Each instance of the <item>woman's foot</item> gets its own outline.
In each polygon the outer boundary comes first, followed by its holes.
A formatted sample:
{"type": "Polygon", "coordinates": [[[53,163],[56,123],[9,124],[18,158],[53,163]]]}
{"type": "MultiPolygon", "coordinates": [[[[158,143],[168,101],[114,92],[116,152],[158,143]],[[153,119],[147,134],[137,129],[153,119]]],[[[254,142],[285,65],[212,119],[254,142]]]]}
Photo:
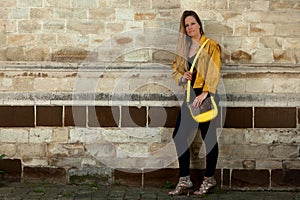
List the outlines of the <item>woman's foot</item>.
{"type": "Polygon", "coordinates": [[[213,188],[216,186],[216,181],[214,177],[213,176],[211,177],[204,177],[204,179],[199,189],[200,190],[195,191],[194,194],[195,195],[202,195],[207,193],[213,188]]]}
{"type": "Polygon", "coordinates": [[[168,194],[173,196],[178,195],[185,194],[189,194],[189,190],[192,189],[193,185],[193,184],[190,179],[190,176],[185,176],[187,177],[181,177],[180,176],[179,181],[175,189],[174,190],[169,192],[168,194]]]}

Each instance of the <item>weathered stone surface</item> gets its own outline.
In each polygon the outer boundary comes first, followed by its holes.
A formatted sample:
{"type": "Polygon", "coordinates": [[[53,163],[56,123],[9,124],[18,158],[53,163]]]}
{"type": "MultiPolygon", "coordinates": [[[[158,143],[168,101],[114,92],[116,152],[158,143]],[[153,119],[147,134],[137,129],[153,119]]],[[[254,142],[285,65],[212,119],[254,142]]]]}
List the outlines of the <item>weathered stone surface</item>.
{"type": "Polygon", "coordinates": [[[234,52],[231,54],[231,60],[243,63],[251,61],[252,57],[252,55],[248,53],[241,50],[234,52]]]}

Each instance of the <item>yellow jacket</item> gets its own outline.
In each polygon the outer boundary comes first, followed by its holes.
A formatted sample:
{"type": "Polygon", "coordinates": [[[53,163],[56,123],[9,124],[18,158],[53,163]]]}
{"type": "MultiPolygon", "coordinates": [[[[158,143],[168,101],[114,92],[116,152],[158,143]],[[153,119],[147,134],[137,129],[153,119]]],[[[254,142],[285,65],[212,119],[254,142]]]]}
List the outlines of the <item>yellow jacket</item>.
{"type": "MultiPolygon", "coordinates": [[[[220,45],[211,39],[210,39],[200,54],[198,58],[198,65],[194,67],[198,70],[197,71],[195,82],[193,88],[203,88],[203,91],[206,91],[212,93],[216,93],[217,86],[219,82],[220,77],[221,61],[221,49],[220,45]]],[[[173,71],[172,75],[178,84],[181,77],[184,73],[185,72],[188,71],[187,66],[184,66],[184,72],[182,72],[182,70],[178,70],[177,64],[175,59],[173,63],[173,71]]],[[[200,46],[206,41],[207,37],[203,34],[200,39],[200,46]]],[[[185,84],[185,88],[186,90],[186,86],[185,84]]]]}

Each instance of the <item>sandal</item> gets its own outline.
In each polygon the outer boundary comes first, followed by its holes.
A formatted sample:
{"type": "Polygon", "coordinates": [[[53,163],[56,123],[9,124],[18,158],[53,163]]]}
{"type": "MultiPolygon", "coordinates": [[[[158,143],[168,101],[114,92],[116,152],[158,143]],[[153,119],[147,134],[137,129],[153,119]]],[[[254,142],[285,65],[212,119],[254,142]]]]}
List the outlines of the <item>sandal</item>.
{"type": "Polygon", "coordinates": [[[202,195],[207,193],[213,188],[216,186],[216,181],[214,177],[204,177],[204,179],[199,189],[200,190],[195,191],[194,194],[195,195],[202,195]]]}
{"type": "Polygon", "coordinates": [[[178,195],[185,194],[189,195],[189,193],[193,186],[193,184],[190,179],[190,176],[185,176],[187,177],[181,177],[180,176],[179,181],[175,189],[174,190],[169,192],[168,194],[174,196],[178,195]]]}

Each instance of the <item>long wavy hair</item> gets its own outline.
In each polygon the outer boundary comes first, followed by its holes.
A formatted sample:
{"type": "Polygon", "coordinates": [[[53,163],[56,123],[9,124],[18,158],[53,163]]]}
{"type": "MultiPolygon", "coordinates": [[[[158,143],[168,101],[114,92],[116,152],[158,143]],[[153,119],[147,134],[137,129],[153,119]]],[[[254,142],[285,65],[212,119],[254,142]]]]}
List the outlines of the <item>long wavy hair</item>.
{"type": "Polygon", "coordinates": [[[197,22],[200,26],[200,34],[203,35],[204,33],[202,26],[201,20],[200,19],[196,12],[195,12],[191,10],[188,10],[184,11],[181,17],[180,22],[179,35],[178,39],[176,52],[177,54],[175,58],[176,63],[178,71],[184,73],[186,70],[187,72],[187,60],[188,52],[189,48],[192,43],[192,40],[187,34],[185,26],[185,19],[189,16],[191,16],[195,18],[197,22]]]}

